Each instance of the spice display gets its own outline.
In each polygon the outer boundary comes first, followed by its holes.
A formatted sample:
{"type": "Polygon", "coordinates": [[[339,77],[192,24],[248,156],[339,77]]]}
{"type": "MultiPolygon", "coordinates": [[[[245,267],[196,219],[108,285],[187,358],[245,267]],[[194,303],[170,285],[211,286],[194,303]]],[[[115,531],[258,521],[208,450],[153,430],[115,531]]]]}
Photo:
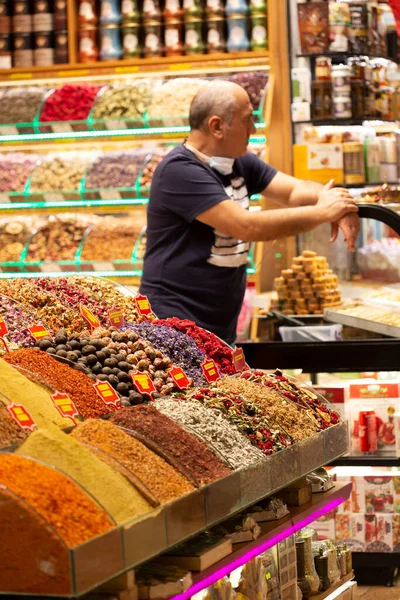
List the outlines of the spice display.
{"type": "Polygon", "coordinates": [[[202,328],[197,326],[193,321],[187,320],[182,320],[174,317],[166,319],[153,321],[160,325],[166,325],[184,333],[195,340],[197,347],[209,358],[213,359],[223,374],[230,375],[235,374],[235,369],[233,363],[232,351],[229,346],[212,333],[207,331],[202,328]]]}
{"type": "Polygon", "coordinates": [[[34,383],[17,370],[0,358],[0,369],[1,391],[9,402],[13,402],[23,405],[31,415],[39,429],[55,426],[61,428],[69,427],[71,424],[71,420],[61,415],[54,405],[47,390],[42,386],[34,383]]]}
{"type": "MultiPolygon", "coordinates": [[[[79,412],[84,418],[97,417],[107,414],[115,410],[114,406],[105,404],[99,397],[96,392],[89,377],[83,373],[57,361],[51,357],[49,353],[36,349],[22,349],[8,354],[4,359],[10,364],[20,366],[40,376],[50,383],[57,390],[68,394],[79,412]]],[[[44,342],[48,340],[42,340],[42,348],[44,342]]],[[[49,348],[52,343],[49,341],[49,348]]]]}
{"type": "Polygon", "coordinates": [[[1,515],[0,526],[0,534],[2,542],[2,568],[0,572],[0,586],[3,593],[17,594],[31,593],[42,594],[68,595],[72,592],[69,574],[69,550],[59,536],[49,527],[44,527],[44,522],[41,516],[25,502],[9,491],[2,488],[0,492],[1,515]],[[31,554],[34,547],[40,548],[40,565],[35,559],[31,554]],[[18,577],[16,577],[16,565],[23,565],[23,568],[18,570],[18,577]],[[46,570],[39,567],[46,564],[46,570]]]}
{"type": "Polygon", "coordinates": [[[197,402],[173,397],[174,398],[158,398],[155,403],[157,409],[178,423],[181,427],[194,434],[201,439],[214,451],[233,469],[238,469],[254,463],[263,458],[262,452],[253,446],[244,436],[239,433],[238,429],[225,418],[222,413],[218,414],[197,402]]]}
{"type": "Polygon", "coordinates": [[[35,225],[36,221],[28,217],[15,217],[11,219],[4,218],[0,220],[0,261],[2,262],[19,261],[23,249],[35,225]]]}
{"type": "Polygon", "coordinates": [[[8,153],[6,154],[0,155],[0,192],[18,191],[23,192],[28,179],[36,165],[39,157],[35,155],[25,155],[18,153],[8,153]]]}
{"type": "Polygon", "coordinates": [[[35,192],[42,191],[49,191],[78,190],[81,181],[85,173],[89,159],[88,155],[65,153],[62,155],[47,159],[37,166],[33,173],[29,191],[35,192]]]}
{"type": "Polygon", "coordinates": [[[0,92],[0,124],[29,123],[33,121],[47,90],[43,88],[33,87],[18,87],[5,89],[0,92]]]}
{"type": "Polygon", "coordinates": [[[204,362],[205,355],[198,349],[194,340],[188,336],[172,328],[162,325],[154,325],[149,322],[144,322],[139,324],[130,325],[129,329],[136,332],[141,337],[149,341],[156,349],[160,351],[176,365],[182,368],[186,375],[192,379],[195,385],[200,385],[205,382],[200,365],[204,362]]]}
{"type": "Polygon", "coordinates": [[[97,97],[96,102],[94,106],[92,115],[94,119],[120,118],[131,119],[141,119],[151,99],[153,85],[151,80],[139,79],[135,81],[124,83],[120,83],[108,88],[97,97]]]}
{"type": "Polygon", "coordinates": [[[228,80],[238,84],[246,90],[250,98],[254,111],[258,111],[260,108],[261,101],[268,82],[268,74],[264,72],[250,72],[248,73],[243,72],[230,76],[228,80]]]}
{"type": "Polygon", "coordinates": [[[0,394],[0,450],[8,447],[14,444],[18,444],[25,440],[28,434],[28,432],[20,427],[13,419],[10,415],[5,406],[2,402],[2,397],[0,394]]]}
{"type": "Polygon", "coordinates": [[[168,148],[157,149],[151,156],[147,162],[141,174],[140,181],[140,188],[146,188],[150,187],[151,183],[155,170],[158,165],[168,153],[172,148],[172,146],[168,148]]]}
{"type": "Polygon", "coordinates": [[[71,436],[52,428],[51,430],[42,430],[32,433],[29,437],[17,450],[17,454],[40,460],[61,470],[72,478],[93,496],[115,520],[119,525],[151,510],[150,506],[124,477],[100,460],[84,445],[71,436]]]}
{"type": "Polygon", "coordinates": [[[229,474],[231,470],[221,462],[201,440],[186,431],[168,417],[160,413],[154,406],[142,405],[122,409],[111,417],[112,422],[125,428],[142,434],[160,446],[166,453],[170,455],[200,484],[207,484],[229,474]]]}
{"type": "Polygon", "coordinates": [[[122,307],[124,311],[124,319],[126,323],[132,323],[144,321],[144,317],[138,314],[136,305],[132,296],[122,294],[112,282],[103,279],[92,277],[81,277],[77,276],[70,278],[70,281],[94,297],[94,299],[103,303],[109,308],[116,306],[122,307]]]}
{"type": "Polygon", "coordinates": [[[109,531],[114,525],[104,510],[98,506],[68,477],[52,468],[20,456],[5,454],[0,454],[0,483],[23,499],[39,513],[56,531],[69,547],[75,547],[102,533],[109,531]]]}
{"type": "Polygon", "coordinates": [[[190,103],[195,95],[204,84],[204,80],[192,78],[176,78],[168,81],[154,90],[153,96],[147,112],[147,115],[150,120],[163,118],[168,123],[169,117],[177,117],[186,118],[189,114],[190,103]]]}
{"type": "Polygon", "coordinates": [[[136,259],[140,261],[144,259],[145,254],[146,250],[146,240],[147,242],[146,236],[146,232],[143,232],[140,238],[139,244],[136,250],[136,259]]]}
{"type": "Polygon", "coordinates": [[[106,153],[100,156],[90,167],[86,178],[85,185],[85,189],[98,188],[116,188],[133,187],[135,183],[147,155],[146,151],[126,151],[122,153],[120,152],[106,153]]]}
{"type": "Polygon", "coordinates": [[[325,257],[318,256],[312,251],[305,251],[299,256],[294,258],[292,268],[283,270],[280,277],[275,278],[275,286],[278,296],[278,300],[271,300],[271,309],[279,309],[285,314],[319,314],[327,307],[341,304],[341,296],[338,286],[338,278],[329,267],[325,257]]]}
{"type": "Polygon", "coordinates": [[[290,436],[297,442],[313,435],[318,431],[318,428],[308,416],[302,412],[300,408],[287,399],[274,389],[253,383],[242,378],[227,378],[225,377],[217,382],[217,386],[224,391],[233,393],[240,394],[247,400],[253,403],[268,415],[268,421],[271,428],[283,431],[290,432],[290,436]]]}
{"type": "Polygon", "coordinates": [[[78,313],[60,302],[56,295],[54,295],[43,289],[40,290],[33,282],[28,279],[9,280],[0,281],[0,293],[10,296],[15,300],[20,301],[34,309],[36,316],[36,322],[41,322],[45,323],[51,332],[64,327],[69,331],[73,331],[80,332],[86,328],[86,324],[78,313]]]}
{"type": "MultiPolygon", "coordinates": [[[[273,430],[271,426],[270,412],[261,410],[257,404],[234,392],[222,391],[217,388],[200,388],[189,394],[189,397],[200,402],[228,419],[230,423],[237,427],[240,432],[248,437],[253,445],[257,447],[267,456],[284,448],[291,445],[291,438],[283,427],[273,430]]],[[[226,381],[225,377],[222,381],[226,381]]]]}
{"type": "Polygon", "coordinates": [[[78,85],[66,84],[55,90],[46,100],[40,115],[40,122],[70,121],[73,120],[86,120],[94,103],[97,94],[101,88],[98,86],[86,84],[84,85],[78,85]]]}
{"type": "Polygon", "coordinates": [[[122,219],[109,216],[101,218],[92,228],[85,241],[81,255],[81,260],[104,260],[131,259],[134,246],[139,235],[145,223],[145,215],[141,214],[132,218],[126,217],[122,219]]]}
{"type": "Polygon", "coordinates": [[[39,261],[46,261],[74,260],[77,251],[83,237],[90,223],[90,217],[79,216],[66,213],[67,214],[54,215],[50,216],[38,230],[32,238],[29,244],[26,260],[34,262],[39,261]]]}
{"type": "MultiPolygon", "coordinates": [[[[7,341],[10,349],[15,349],[21,347],[35,346],[35,341],[27,327],[37,324],[38,320],[35,312],[22,304],[0,293],[0,315],[6,323],[8,328],[7,341]]],[[[6,351],[0,343],[0,354],[6,351]]]]}
{"type": "Polygon", "coordinates": [[[162,458],[150,450],[138,440],[123,431],[110,422],[101,420],[89,420],[80,424],[72,433],[73,437],[83,443],[101,450],[120,462],[126,468],[137,476],[154,495],[160,503],[170,502],[194,489],[188,481],[162,458]]]}

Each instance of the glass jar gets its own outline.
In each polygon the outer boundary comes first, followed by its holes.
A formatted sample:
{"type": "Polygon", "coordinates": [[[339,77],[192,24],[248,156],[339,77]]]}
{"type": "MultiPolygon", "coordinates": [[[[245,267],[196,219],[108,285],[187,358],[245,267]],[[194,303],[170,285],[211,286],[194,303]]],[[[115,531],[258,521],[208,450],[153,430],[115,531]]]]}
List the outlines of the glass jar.
{"type": "Polygon", "coordinates": [[[250,18],[251,24],[251,50],[266,50],[268,47],[268,38],[267,19],[266,14],[252,14],[250,18]]]}
{"type": "Polygon", "coordinates": [[[205,7],[207,18],[211,18],[219,16],[219,17],[223,17],[225,13],[224,10],[224,5],[222,1],[223,0],[206,0],[206,7],[205,7]]]}
{"type": "Polygon", "coordinates": [[[202,5],[201,0],[184,0],[183,5],[183,11],[184,15],[185,23],[186,24],[187,19],[198,18],[202,17],[203,13],[203,9],[202,5]]]}
{"type": "Polygon", "coordinates": [[[99,50],[97,42],[98,33],[98,29],[95,27],[88,27],[84,29],[80,29],[79,34],[79,62],[85,63],[88,62],[94,62],[98,61],[99,57],[99,50]]]}
{"type": "Polygon", "coordinates": [[[202,27],[203,23],[202,19],[198,18],[193,18],[185,20],[185,33],[184,50],[186,55],[195,54],[202,54],[204,51],[204,46],[202,38],[202,27]]]}
{"type": "Polygon", "coordinates": [[[334,95],[349,95],[351,91],[350,84],[350,69],[347,65],[342,64],[333,66],[331,70],[332,76],[333,91],[334,95]]]}
{"type": "Polygon", "coordinates": [[[337,119],[349,119],[352,117],[352,113],[351,96],[335,96],[333,99],[333,117],[337,119]]]}
{"type": "Polygon", "coordinates": [[[266,0],[250,0],[250,7],[249,5],[250,10],[250,14],[262,14],[267,15],[267,7],[266,0]]]}
{"type": "Polygon", "coordinates": [[[242,51],[247,51],[250,47],[250,43],[248,35],[248,21],[247,17],[241,14],[230,15],[227,20],[228,33],[227,48],[229,52],[242,51]]]}
{"type": "Polygon", "coordinates": [[[178,56],[183,55],[183,38],[182,21],[178,19],[165,22],[164,32],[165,52],[165,56],[178,56]]]}
{"type": "Polygon", "coordinates": [[[220,53],[225,52],[226,48],[225,21],[225,18],[217,16],[212,18],[208,19],[206,24],[207,34],[207,50],[209,54],[216,53],[220,53]]]}
{"type": "Polygon", "coordinates": [[[144,0],[143,5],[143,16],[145,22],[149,20],[151,21],[161,19],[161,12],[159,6],[159,0],[144,0]]]}
{"type": "Polygon", "coordinates": [[[123,25],[122,30],[123,59],[139,57],[141,56],[141,48],[139,42],[139,37],[140,27],[139,23],[128,23],[123,25]]]}
{"type": "Polygon", "coordinates": [[[121,32],[120,27],[114,25],[112,26],[106,26],[101,28],[100,31],[101,42],[100,45],[100,61],[112,60],[116,60],[121,59],[122,55],[121,32]]]}
{"type": "Polygon", "coordinates": [[[101,25],[119,25],[121,22],[121,12],[119,6],[118,0],[100,0],[100,21],[101,25]]]}
{"type": "Polygon", "coordinates": [[[231,15],[237,16],[238,15],[246,15],[248,12],[248,8],[246,0],[227,0],[225,8],[225,13],[227,17],[231,15]]]}
{"type": "Polygon", "coordinates": [[[317,81],[331,81],[332,77],[331,71],[332,65],[332,60],[328,57],[317,57],[315,64],[315,73],[317,81]]]}
{"type": "Polygon", "coordinates": [[[179,0],[166,0],[165,4],[165,8],[163,14],[165,23],[171,20],[175,21],[176,20],[182,18],[182,11],[179,0]]]}
{"type": "Polygon", "coordinates": [[[153,57],[162,56],[163,50],[162,38],[161,25],[161,20],[157,19],[147,21],[144,25],[144,57],[153,57]]]}
{"type": "Polygon", "coordinates": [[[98,18],[95,7],[95,0],[81,0],[79,4],[79,23],[80,27],[95,26],[98,22],[98,18]]]}
{"type": "Polygon", "coordinates": [[[139,23],[140,19],[140,15],[137,4],[137,0],[122,0],[121,7],[122,20],[123,24],[128,24],[139,23]]]}

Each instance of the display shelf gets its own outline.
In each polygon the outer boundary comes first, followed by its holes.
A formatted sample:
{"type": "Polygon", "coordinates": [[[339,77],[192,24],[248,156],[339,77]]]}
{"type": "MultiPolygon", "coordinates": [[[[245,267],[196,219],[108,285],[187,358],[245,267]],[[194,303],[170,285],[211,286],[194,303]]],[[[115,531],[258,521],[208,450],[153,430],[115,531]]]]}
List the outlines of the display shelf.
{"type": "Polygon", "coordinates": [[[347,52],[325,52],[323,53],[298,53],[295,55],[299,58],[309,58],[314,59],[320,57],[339,58],[345,58],[360,57],[360,56],[369,58],[374,59],[389,60],[387,61],[395,62],[393,59],[386,56],[377,55],[366,53],[368,54],[363,54],[347,52]]]}
{"type": "MultiPolygon", "coordinates": [[[[336,592],[339,594],[339,590],[344,591],[348,588],[350,583],[354,578],[354,572],[347,575],[341,579],[338,583],[327,590],[312,596],[314,600],[329,600],[331,596],[336,592]]],[[[337,596],[334,594],[333,598],[337,596]]]]}
{"type": "Polygon", "coordinates": [[[384,119],[376,117],[364,117],[362,118],[339,118],[319,119],[317,118],[308,120],[298,121],[293,121],[293,125],[311,124],[316,126],[345,125],[343,126],[361,125],[365,122],[387,123],[391,123],[396,124],[398,120],[392,119],[384,119]]]}
{"type": "Polygon", "coordinates": [[[301,529],[347,500],[350,496],[351,490],[351,483],[349,484],[337,484],[335,488],[325,493],[313,495],[311,502],[298,508],[292,508],[291,514],[276,522],[260,523],[261,533],[258,539],[249,543],[235,544],[233,553],[207,569],[193,576],[193,585],[183,593],[173,597],[173,600],[189,600],[191,597],[243,565],[253,558],[294,534],[301,529]]]}
{"type": "Polygon", "coordinates": [[[385,467],[389,468],[393,467],[400,468],[400,458],[390,456],[390,457],[379,456],[371,455],[366,455],[364,456],[344,456],[340,458],[333,461],[329,466],[342,467],[342,466],[349,467],[385,467]]]}

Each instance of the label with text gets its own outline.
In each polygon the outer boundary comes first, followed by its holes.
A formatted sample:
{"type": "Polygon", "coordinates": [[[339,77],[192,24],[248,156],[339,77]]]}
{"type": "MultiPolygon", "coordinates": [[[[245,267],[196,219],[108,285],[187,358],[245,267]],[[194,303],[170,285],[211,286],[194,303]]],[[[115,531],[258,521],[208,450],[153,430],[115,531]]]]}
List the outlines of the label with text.
{"type": "Polygon", "coordinates": [[[151,398],[151,394],[156,391],[153,382],[150,378],[148,374],[142,373],[138,371],[131,371],[129,374],[131,378],[133,383],[141,394],[148,394],[151,398]]]}
{"type": "Polygon", "coordinates": [[[120,399],[118,394],[110,384],[110,383],[106,381],[96,380],[93,386],[96,392],[106,405],[113,405],[119,410],[121,407],[120,399]]]}
{"type": "Polygon", "coordinates": [[[9,404],[6,408],[13,419],[22,429],[31,431],[36,427],[36,423],[30,414],[23,405],[16,404],[14,403],[9,404]]]}
{"type": "Polygon", "coordinates": [[[123,308],[121,307],[112,307],[109,312],[109,316],[110,324],[115,327],[119,328],[123,326],[125,324],[123,308]]]}
{"type": "Polygon", "coordinates": [[[212,359],[207,359],[202,363],[201,367],[205,378],[206,378],[207,382],[211,383],[216,381],[220,378],[220,374],[218,369],[215,363],[212,359]]]}
{"type": "Polygon", "coordinates": [[[235,348],[232,353],[234,366],[235,370],[237,373],[242,371],[247,367],[246,363],[243,350],[242,348],[235,347],[235,348]]]}
{"type": "Polygon", "coordinates": [[[46,330],[46,328],[42,325],[33,325],[35,326],[28,327],[28,329],[32,337],[37,341],[38,341],[46,337],[52,338],[51,334],[46,330]]]}
{"type": "Polygon", "coordinates": [[[190,382],[188,378],[184,372],[180,367],[174,366],[168,370],[174,382],[180,390],[183,390],[188,388],[190,384],[190,382]]]}
{"type": "Polygon", "coordinates": [[[147,296],[142,295],[140,294],[135,297],[135,301],[138,311],[140,315],[147,316],[152,315],[152,311],[150,303],[147,297],[147,296]]]}
{"type": "Polygon", "coordinates": [[[78,411],[74,403],[71,399],[68,394],[57,391],[51,395],[52,400],[55,406],[60,413],[64,417],[70,417],[73,421],[75,423],[74,417],[79,415],[78,411]]]}
{"type": "Polygon", "coordinates": [[[91,328],[93,330],[99,327],[100,327],[100,322],[99,320],[85,305],[79,304],[79,310],[81,315],[87,322],[91,328]]]}

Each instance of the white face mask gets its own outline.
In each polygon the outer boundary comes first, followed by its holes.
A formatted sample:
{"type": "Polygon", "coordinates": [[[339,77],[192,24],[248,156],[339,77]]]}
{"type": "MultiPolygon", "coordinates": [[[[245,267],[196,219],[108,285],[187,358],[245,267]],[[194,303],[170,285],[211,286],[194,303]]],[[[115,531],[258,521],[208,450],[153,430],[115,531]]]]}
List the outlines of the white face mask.
{"type": "Polygon", "coordinates": [[[191,145],[187,143],[185,145],[190,151],[204,159],[204,160],[209,166],[223,175],[227,175],[231,174],[233,170],[233,166],[235,159],[226,157],[219,157],[217,156],[209,157],[198,150],[191,145]]]}

